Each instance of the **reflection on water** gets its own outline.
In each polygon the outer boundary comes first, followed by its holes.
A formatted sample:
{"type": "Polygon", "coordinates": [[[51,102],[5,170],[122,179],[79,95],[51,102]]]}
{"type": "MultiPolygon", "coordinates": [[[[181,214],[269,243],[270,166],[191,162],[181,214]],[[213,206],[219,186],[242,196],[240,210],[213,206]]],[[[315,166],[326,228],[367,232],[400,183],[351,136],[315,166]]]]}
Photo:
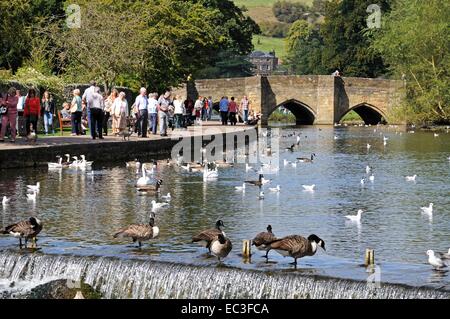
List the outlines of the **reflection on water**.
{"type": "MultiPolygon", "coordinates": [[[[278,154],[280,165],[279,173],[265,176],[273,180],[269,187],[281,186],[281,193],[275,193],[265,190],[265,200],[257,200],[258,188],[248,187],[245,193],[235,191],[234,187],[242,185],[243,180],[257,178],[255,171],[246,171],[244,164],[238,164],[235,168],[221,169],[218,181],[204,183],[201,175],[184,172],[176,168],[160,167],[155,177],[163,179],[162,194],[172,193],[170,209],[158,211],[156,221],[161,230],[160,237],[140,249],[129,247],[132,243],[111,238],[114,231],[130,223],[147,223],[151,209],[152,196],[139,196],[134,187],[139,174],[121,164],[95,168],[94,174],[74,170],[50,171],[46,169],[3,171],[0,177],[0,196],[12,197],[10,203],[0,211],[0,225],[6,225],[32,215],[38,216],[45,224],[39,243],[44,253],[95,255],[151,259],[216,266],[216,260],[204,255],[205,250],[190,243],[191,236],[202,229],[211,227],[219,217],[225,224],[225,231],[235,245],[225,264],[243,268],[293,271],[288,264],[291,260],[282,258],[275,252],[270,252],[271,262],[267,264],[256,251],[250,264],[244,264],[239,256],[242,239],[250,239],[271,224],[276,235],[300,234],[306,236],[315,233],[326,241],[327,251],[301,260],[299,268],[340,276],[363,279],[368,278],[364,268],[358,267],[363,261],[365,248],[375,248],[376,263],[381,263],[382,280],[449,288],[449,273],[435,273],[426,262],[426,250],[447,251],[449,247],[450,223],[450,163],[447,158],[450,154],[450,134],[440,134],[439,138],[434,138],[432,133],[396,134],[393,128],[384,128],[382,133],[371,128],[306,127],[301,129],[287,128],[281,131],[278,154]],[[41,190],[36,203],[26,201],[26,185],[41,181],[41,190]],[[298,157],[308,157],[312,153],[318,155],[313,163],[298,163],[297,167],[283,166],[283,160],[294,161],[298,157]],[[283,150],[296,142],[296,136],[282,137],[294,132],[301,133],[300,147],[291,153],[283,150]],[[366,176],[365,165],[371,165],[376,180],[361,185],[360,180],[366,176]],[[358,209],[364,210],[360,223],[347,222],[344,215],[355,215],[358,209]],[[433,218],[421,214],[420,207],[427,205],[434,202],[433,218]],[[301,185],[316,185],[315,192],[304,192],[301,185]],[[407,182],[404,176],[418,174],[416,182],[407,182]],[[389,137],[387,145],[383,146],[383,136],[389,137]],[[367,151],[367,143],[372,145],[367,151]]],[[[0,249],[16,247],[16,239],[3,236],[0,240],[0,249]]]]}

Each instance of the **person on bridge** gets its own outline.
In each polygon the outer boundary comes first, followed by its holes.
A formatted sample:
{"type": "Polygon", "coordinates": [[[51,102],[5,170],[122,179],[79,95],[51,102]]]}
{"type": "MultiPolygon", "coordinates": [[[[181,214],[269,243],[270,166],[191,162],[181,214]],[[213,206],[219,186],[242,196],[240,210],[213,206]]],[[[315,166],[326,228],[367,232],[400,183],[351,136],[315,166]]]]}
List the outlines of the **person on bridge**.
{"type": "Polygon", "coordinates": [[[233,97],[231,97],[231,102],[229,103],[229,107],[228,112],[229,110],[229,116],[230,124],[235,126],[237,122],[236,115],[238,111],[237,103],[235,102],[235,98],[233,97]]]}
{"type": "Polygon", "coordinates": [[[219,108],[221,117],[222,125],[227,125],[228,117],[228,110],[229,104],[228,97],[224,96],[220,101],[219,104],[219,108]]]}
{"type": "Polygon", "coordinates": [[[243,110],[243,116],[244,124],[247,124],[248,122],[249,108],[249,104],[250,104],[248,99],[245,95],[241,101],[240,105],[240,109],[243,110]]]}

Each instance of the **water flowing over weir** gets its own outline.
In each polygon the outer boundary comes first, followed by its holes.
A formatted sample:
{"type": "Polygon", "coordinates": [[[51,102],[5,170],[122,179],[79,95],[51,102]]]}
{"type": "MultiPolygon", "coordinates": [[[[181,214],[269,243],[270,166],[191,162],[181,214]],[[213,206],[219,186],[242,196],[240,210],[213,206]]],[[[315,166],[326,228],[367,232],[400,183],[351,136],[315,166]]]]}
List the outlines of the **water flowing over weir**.
{"type": "MultiPolygon", "coordinates": [[[[189,298],[193,299],[208,298],[255,298],[259,299],[272,298],[450,298],[450,293],[445,291],[417,288],[383,283],[379,289],[370,289],[366,282],[282,273],[276,272],[253,271],[222,267],[206,267],[158,262],[134,260],[125,260],[107,257],[82,257],[57,255],[31,254],[21,254],[10,251],[2,251],[0,255],[0,282],[6,282],[5,286],[23,287],[22,282],[28,282],[28,289],[40,284],[56,279],[81,280],[99,290],[104,298],[189,298]]],[[[20,298],[21,291],[16,288],[15,295],[20,298]]],[[[10,295],[6,294],[6,297],[15,297],[10,295]]]]}

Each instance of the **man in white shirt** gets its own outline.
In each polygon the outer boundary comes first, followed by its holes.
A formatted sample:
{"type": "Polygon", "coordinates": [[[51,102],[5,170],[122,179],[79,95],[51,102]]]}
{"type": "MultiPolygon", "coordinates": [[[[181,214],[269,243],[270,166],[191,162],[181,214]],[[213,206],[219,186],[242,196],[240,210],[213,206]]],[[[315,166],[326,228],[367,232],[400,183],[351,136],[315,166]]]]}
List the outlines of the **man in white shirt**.
{"type": "Polygon", "coordinates": [[[248,99],[245,95],[241,101],[240,105],[240,109],[242,109],[244,113],[244,124],[247,124],[248,122],[249,108],[249,104],[250,104],[248,99]]]}
{"type": "Polygon", "coordinates": [[[150,131],[151,129],[153,135],[155,135],[157,130],[157,123],[158,111],[159,105],[157,100],[158,94],[159,93],[151,93],[149,96],[148,102],[149,116],[149,123],[150,131]]]}
{"type": "Polygon", "coordinates": [[[90,87],[85,90],[82,97],[82,101],[86,103],[86,108],[88,123],[88,125],[92,132],[91,120],[90,111],[90,105],[88,101],[88,100],[92,100],[92,94],[94,94],[96,85],[96,81],[91,81],[90,83],[90,87]]]}
{"type": "MultiPolygon", "coordinates": [[[[17,110],[18,112],[22,112],[21,113],[22,117],[23,115],[24,105],[25,101],[25,97],[21,95],[21,91],[22,90],[18,89],[16,91],[16,96],[18,97],[17,110]]],[[[19,113],[18,114],[16,117],[16,128],[19,129],[19,133],[21,131],[19,125],[19,113]]]]}
{"type": "Polygon", "coordinates": [[[100,87],[94,87],[93,93],[87,96],[87,102],[90,106],[91,128],[90,126],[92,139],[96,139],[98,133],[99,139],[104,139],[102,135],[103,129],[103,117],[104,101],[103,97],[100,93],[100,87]]]}
{"type": "Polygon", "coordinates": [[[142,87],[140,90],[140,95],[137,96],[135,102],[135,106],[137,107],[139,114],[139,128],[140,132],[139,132],[142,138],[146,138],[147,136],[148,114],[148,103],[147,92],[146,88],[142,87]]]}

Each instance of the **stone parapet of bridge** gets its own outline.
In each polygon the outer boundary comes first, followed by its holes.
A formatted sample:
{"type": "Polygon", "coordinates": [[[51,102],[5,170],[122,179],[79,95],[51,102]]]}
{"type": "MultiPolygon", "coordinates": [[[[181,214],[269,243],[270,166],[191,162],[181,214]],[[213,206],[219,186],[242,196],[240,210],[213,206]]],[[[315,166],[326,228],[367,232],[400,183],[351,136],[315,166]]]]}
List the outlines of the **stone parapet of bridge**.
{"type": "Polygon", "coordinates": [[[348,77],[344,78],[325,75],[281,76],[260,76],[241,78],[213,79],[197,80],[172,91],[176,94],[190,97],[195,100],[199,96],[212,96],[216,108],[222,96],[235,97],[238,103],[245,94],[249,97],[251,109],[261,113],[262,117],[261,121],[263,125],[267,124],[271,113],[282,105],[296,116],[297,124],[320,124],[329,125],[339,122],[349,111],[354,110],[368,124],[376,124],[380,122],[387,122],[394,124],[389,116],[394,108],[398,106],[403,94],[403,82],[395,80],[348,77]]]}

